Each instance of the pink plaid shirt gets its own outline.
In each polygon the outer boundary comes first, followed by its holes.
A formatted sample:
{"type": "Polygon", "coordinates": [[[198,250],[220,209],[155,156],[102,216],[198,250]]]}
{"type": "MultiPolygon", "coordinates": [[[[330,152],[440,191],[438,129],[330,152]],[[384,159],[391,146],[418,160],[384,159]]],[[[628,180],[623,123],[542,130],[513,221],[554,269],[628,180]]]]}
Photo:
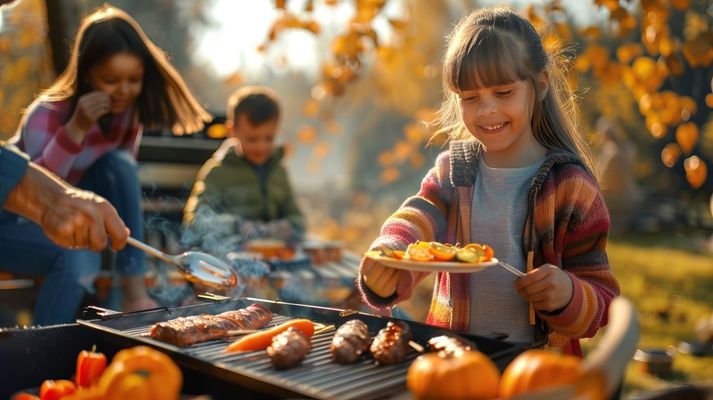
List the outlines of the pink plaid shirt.
{"type": "Polygon", "coordinates": [[[17,146],[28,154],[34,162],[43,166],[69,182],[76,185],[81,179],[85,172],[93,163],[104,155],[116,149],[124,149],[130,151],[136,157],[140,140],[142,129],[131,108],[121,114],[113,116],[108,134],[104,134],[96,122],[89,130],[81,144],[76,142],[67,134],[64,126],[69,117],[70,100],[56,102],[36,101],[29,107],[26,119],[18,132],[12,140],[17,146]]]}

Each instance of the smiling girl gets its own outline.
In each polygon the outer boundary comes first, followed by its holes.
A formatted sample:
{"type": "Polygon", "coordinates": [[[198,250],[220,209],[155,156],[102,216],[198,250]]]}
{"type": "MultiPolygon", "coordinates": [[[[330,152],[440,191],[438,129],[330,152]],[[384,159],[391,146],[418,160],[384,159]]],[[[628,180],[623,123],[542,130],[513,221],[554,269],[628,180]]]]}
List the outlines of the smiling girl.
{"type": "MultiPolygon", "coordinates": [[[[67,67],[50,88],[46,89],[28,108],[13,141],[36,162],[73,184],[101,195],[113,204],[135,238],[142,239],[143,233],[140,189],[137,169],[136,156],[143,128],[167,128],[178,134],[197,132],[210,117],[190,92],[161,49],[155,45],[129,15],[115,7],[104,6],[83,19],[75,40],[67,67]]],[[[88,250],[76,250],[67,255],[68,263],[60,272],[55,266],[46,271],[47,277],[41,290],[36,309],[43,316],[42,321],[71,322],[86,291],[90,291],[101,261],[100,254],[87,254],[88,250]]],[[[118,253],[117,264],[123,276],[124,310],[133,310],[156,306],[147,296],[143,275],[145,271],[144,256],[139,250],[128,247],[118,253]]],[[[15,219],[18,245],[26,245],[28,241],[35,241],[38,253],[51,244],[31,225],[15,219]]],[[[41,263],[44,258],[38,257],[25,261],[41,263]]],[[[42,267],[38,266],[31,270],[42,271],[42,267]]]]}
{"type": "MultiPolygon", "coordinates": [[[[606,252],[610,217],[593,173],[589,150],[578,130],[573,98],[557,62],[557,55],[548,53],[531,23],[508,8],[479,9],[462,19],[451,34],[443,63],[444,102],[440,111],[440,131],[451,135],[450,149],[439,156],[434,167],[422,181],[420,191],[410,198],[386,221],[371,248],[388,247],[402,250],[417,240],[456,243],[485,242],[494,248],[496,257],[527,273],[519,278],[498,266],[473,274],[438,272],[427,323],[477,335],[508,334],[508,340],[528,346],[544,343],[568,353],[582,355],[578,339],[593,336],[606,322],[607,309],[611,299],[619,294],[619,286],[610,269],[606,252]]],[[[415,286],[427,274],[388,268],[369,258],[363,258],[358,284],[366,303],[382,310],[410,297],[415,286]]]]}

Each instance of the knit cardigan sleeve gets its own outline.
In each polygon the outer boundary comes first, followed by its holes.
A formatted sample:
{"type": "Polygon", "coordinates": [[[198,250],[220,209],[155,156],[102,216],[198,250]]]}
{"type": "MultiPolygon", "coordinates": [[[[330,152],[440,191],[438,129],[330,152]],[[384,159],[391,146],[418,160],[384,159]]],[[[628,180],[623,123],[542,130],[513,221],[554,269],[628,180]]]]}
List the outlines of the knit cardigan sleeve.
{"type": "MultiPolygon", "coordinates": [[[[543,214],[546,207],[536,210],[535,216],[547,220],[554,221],[551,246],[543,246],[544,261],[559,265],[571,278],[573,285],[573,296],[569,304],[557,314],[540,313],[540,317],[557,333],[572,338],[593,337],[598,329],[607,323],[608,307],[612,299],[620,294],[620,288],[610,268],[606,251],[606,245],[610,223],[609,214],[602,195],[595,180],[579,166],[568,165],[559,172],[556,181],[551,185],[546,185],[540,195],[543,199],[552,195],[556,204],[554,208],[555,218],[546,218],[543,214]]],[[[539,203],[546,204],[547,200],[539,203]]]]}
{"type": "MultiPolygon", "coordinates": [[[[417,194],[406,199],[397,211],[392,214],[383,224],[380,231],[380,236],[371,244],[370,249],[374,249],[381,245],[385,245],[391,248],[404,250],[409,244],[418,240],[427,241],[443,240],[446,234],[448,210],[451,202],[453,190],[449,177],[450,173],[449,153],[444,152],[437,158],[435,166],[429,171],[422,181],[420,188],[417,194]]],[[[385,309],[411,297],[413,290],[417,283],[429,274],[406,271],[400,271],[400,276],[395,295],[389,298],[382,298],[371,291],[364,283],[361,272],[357,280],[357,286],[365,303],[374,308],[385,309]]],[[[360,268],[360,272],[364,265],[369,260],[363,259],[360,268]]]]}

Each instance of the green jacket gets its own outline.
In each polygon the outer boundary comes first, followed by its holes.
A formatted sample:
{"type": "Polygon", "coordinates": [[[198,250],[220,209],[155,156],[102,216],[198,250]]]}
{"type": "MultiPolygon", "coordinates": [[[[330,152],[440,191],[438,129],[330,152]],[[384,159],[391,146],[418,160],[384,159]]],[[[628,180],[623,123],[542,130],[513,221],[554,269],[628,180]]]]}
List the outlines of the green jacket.
{"type": "Polygon", "coordinates": [[[305,229],[305,219],[297,205],[287,172],[281,162],[284,155],[284,148],[278,148],[264,165],[257,167],[244,158],[238,142],[228,139],[221,146],[201,168],[184,211],[184,222],[192,224],[196,212],[203,207],[208,207],[217,214],[229,214],[246,220],[266,222],[284,219],[289,221],[296,233],[303,234],[305,229]]]}

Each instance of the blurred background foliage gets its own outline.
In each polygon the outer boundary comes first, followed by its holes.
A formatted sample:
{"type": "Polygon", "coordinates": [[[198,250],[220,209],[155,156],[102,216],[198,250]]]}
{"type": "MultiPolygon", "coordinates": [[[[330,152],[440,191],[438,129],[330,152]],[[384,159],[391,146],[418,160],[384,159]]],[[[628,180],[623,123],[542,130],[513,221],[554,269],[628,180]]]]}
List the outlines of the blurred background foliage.
{"type": "MultiPolygon", "coordinates": [[[[337,236],[348,242],[369,236],[363,230],[377,225],[404,197],[418,189],[416,185],[445,143],[445,138],[433,138],[428,124],[441,100],[440,65],[445,34],[460,16],[481,3],[474,1],[380,0],[275,0],[273,22],[254,34],[264,36],[255,54],[262,58],[263,68],[257,75],[241,68],[221,77],[212,69],[210,57],[196,57],[197,35],[217,21],[208,12],[216,0],[139,2],[118,0],[112,3],[133,15],[157,44],[167,51],[192,88],[216,116],[222,115],[224,98],[242,84],[268,84],[282,94],[286,112],[284,132],[293,154],[289,162],[295,180],[305,193],[329,190],[334,205],[315,207],[312,227],[324,236],[337,236]],[[286,37],[296,32],[314,37],[313,74],[292,68],[286,37]],[[324,18],[329,9],[348,14],[348,18],[324,18]]],[[[585,131],[596,148],[608,138],[597,130],[596,121],[603,117],[618,128],[619,141],[634,145],[636,156],[631,172],[646,196],[661,196],[690,205],[695,211],[688,222],[703,226],[710,218],[708,199],[712,191],[713,129],[709,111],[713,104],[712,85],[713,39],[710,2],[698,0],[592,0],[600,17],[587,26],[576,22],[566,2],[553,0],[519,7],[539,30],[547,47],[565,49],[570,61],[569,80],[579,95],[585,131]]],[[[103,3],[95,0],[23,0],[3,13],[0,60],[3,70],[0,91],[0,135],[5,139],[14,133],[24,106],[63,69],[71,39],[81,17],[103,3]]],[[[227,53],[241,37],[223,38],[222,49],[227,53]]],[[[226,131],[216,127],[201,134],[220,139],[226,131]]]]}

